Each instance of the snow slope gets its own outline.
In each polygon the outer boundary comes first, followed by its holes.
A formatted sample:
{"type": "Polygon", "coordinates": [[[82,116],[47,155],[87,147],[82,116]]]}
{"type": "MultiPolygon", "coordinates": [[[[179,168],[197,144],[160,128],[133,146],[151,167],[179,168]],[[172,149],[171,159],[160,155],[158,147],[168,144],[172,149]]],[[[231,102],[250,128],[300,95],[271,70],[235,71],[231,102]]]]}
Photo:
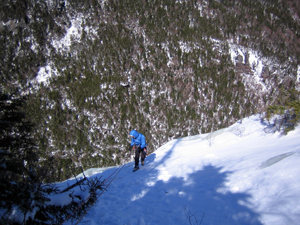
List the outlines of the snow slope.
{"type": "MultiPolygon", "coordinates": [[[[82,219],[79,224],[109,224],[135,225],[180,224],[226,225],[267,224],[272,225],[299,224],[300,218],[300,126],[286,136],[282,136],[278,133],[268,133],[268,124],[263,123],[257,115],[242,120],[228,128],[217,131],[211,134],[206,134],[173,140],[167,143],[146,158],[146,165],[136,172],[132,172],[133,162],[126,164],[119,173],[108,189],[82,219]]],[[[109,169],[91,176],[109,177],[118,167],[109,169]]]]}

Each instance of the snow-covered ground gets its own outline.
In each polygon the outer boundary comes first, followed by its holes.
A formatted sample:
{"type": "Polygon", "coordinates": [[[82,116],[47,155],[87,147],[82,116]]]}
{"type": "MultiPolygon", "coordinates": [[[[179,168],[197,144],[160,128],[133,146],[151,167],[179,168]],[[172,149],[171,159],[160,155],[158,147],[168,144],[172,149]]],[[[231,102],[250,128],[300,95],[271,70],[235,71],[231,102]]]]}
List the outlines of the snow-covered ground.
{"type": "MultiPolygon", "coordinates": [[[[79,224],[134,225],[181,224],[226,225],[244,225],[248,224],[289,225],[300,224],[300,126],[285,136],[275,133],[268,133],[268,124],[261,122],[261,118],[257,115],[242,120],[228,128],[217,131],[213,133],[178,139],[168,142],[146,158],[146,165],[136,172],[132,173],[133,161],[123,166],[106,192],[102,194],[96,203],[81,220],[79,224]]],[[[105,169],[100,173],[89,170],[90,176],[110,177],[119,167],[105,169]]]]}

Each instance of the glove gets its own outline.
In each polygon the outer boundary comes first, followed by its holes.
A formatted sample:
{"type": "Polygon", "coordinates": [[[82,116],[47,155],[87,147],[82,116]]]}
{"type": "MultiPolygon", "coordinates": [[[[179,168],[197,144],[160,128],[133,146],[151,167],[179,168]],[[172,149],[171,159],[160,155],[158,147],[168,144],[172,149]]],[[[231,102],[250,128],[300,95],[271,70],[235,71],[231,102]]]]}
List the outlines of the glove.
{"type": "Polygon", "coordinates": [[[145,154],[146,156],[147,154],[147,148],[144,148],[143,150],[145,154]]]}

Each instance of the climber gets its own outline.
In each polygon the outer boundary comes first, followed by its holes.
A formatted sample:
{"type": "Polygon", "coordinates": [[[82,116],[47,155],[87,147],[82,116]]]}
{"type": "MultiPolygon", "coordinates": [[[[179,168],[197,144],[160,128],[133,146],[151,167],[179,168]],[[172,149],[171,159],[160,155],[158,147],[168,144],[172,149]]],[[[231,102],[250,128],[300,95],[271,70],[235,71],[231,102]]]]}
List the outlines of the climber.
{"type": "Polygon", "coordinates": [[[141,154],[141,165],[144,166],[144,161],[146,157],[147,153],[147,147],[146,140],[144,135],[140,133],[135,130],[131,130],[130,132],[131,142],[130,147],[131,145],[131,150],[135,151],[135,166],[133,171],[135,171],[139,169],[139,160],[141,154]]]}

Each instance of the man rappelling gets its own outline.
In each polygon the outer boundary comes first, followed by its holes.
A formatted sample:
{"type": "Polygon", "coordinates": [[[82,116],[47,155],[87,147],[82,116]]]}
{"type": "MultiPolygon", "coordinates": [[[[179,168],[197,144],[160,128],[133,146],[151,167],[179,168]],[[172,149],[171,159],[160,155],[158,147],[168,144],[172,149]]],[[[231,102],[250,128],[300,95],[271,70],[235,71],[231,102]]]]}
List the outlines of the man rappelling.
{"type": "Polygon", "coordinates": [[[141,165],[144,166],[144,161],[146,157],[147,153],[147,147],[146,140],[144,135],[140,133],[135,130],[131,130],[130,132],[131,142],[130,147],[131,145],[131,151],[132,149],[135,153],[135,166],[133,170],[134,171],[138,170],[139,168],[139,159],[141,155],[141,165]]]}

